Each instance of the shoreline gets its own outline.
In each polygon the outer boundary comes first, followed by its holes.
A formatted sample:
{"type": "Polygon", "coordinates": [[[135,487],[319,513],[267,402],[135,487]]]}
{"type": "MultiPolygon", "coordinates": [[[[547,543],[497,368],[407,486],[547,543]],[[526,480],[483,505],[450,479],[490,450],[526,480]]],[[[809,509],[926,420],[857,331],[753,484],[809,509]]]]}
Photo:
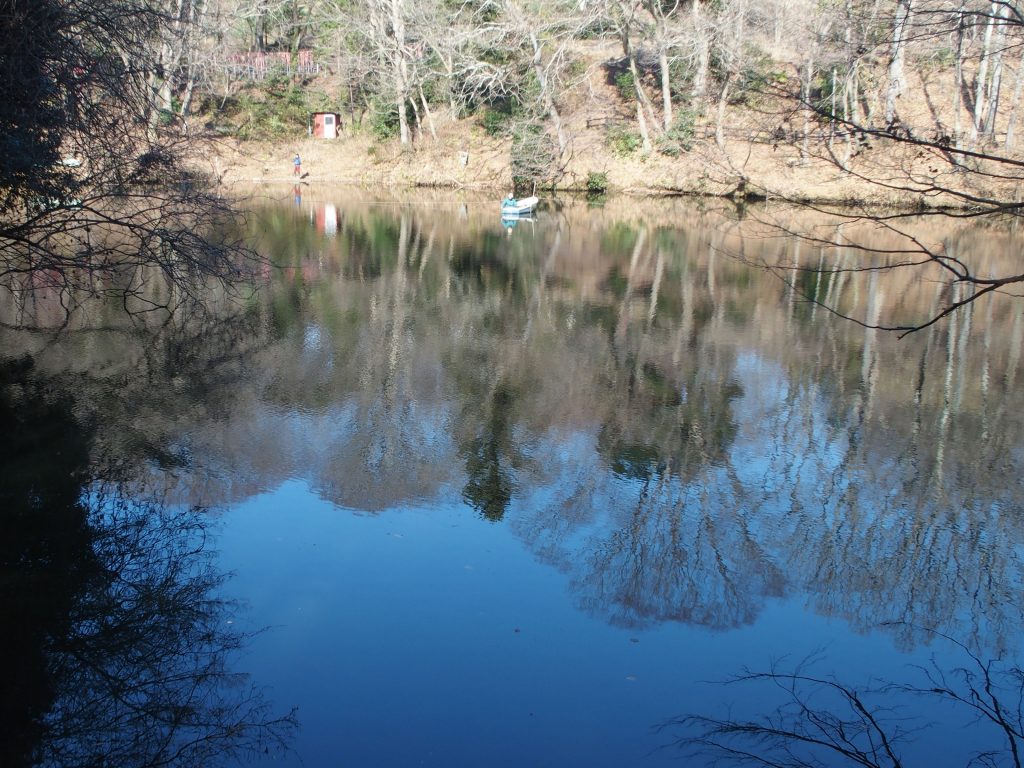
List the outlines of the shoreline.
{"type": "MultiPolygon", "coordinates": [[[[905,211],[968,211],[980,207],[966,204],[963,197],[939,190],[895,188],[871,180],[866,171],[902,167],[909,154],[878,150],[872,155],[847,171],[820,157],[801,158],[797,147],[769,147],[737,141],[722,148],[704,143],[675,158],[652,154],[621,157],[594,147],[573,156],[554,185],[536,185],[538,195],[568,193],[585,195],[593,191],[594,179],[604,183],[604,194],[638,198],[672,198],[717,199],[741,203],[777,201],[794,205],[905,211]]],[[[446,189],[507,194],[512,185],[508,141],[484,138],[465,126],[453,124],[451,134],[402,152],[394,142],[376,142],[361,134],[326,141],[304,137],[299,141],[251,142],[221,138],[207,142],[192,158],[193,167],[208,178],[226,186],[315,184],[402,189],[446,189]],[[302,156],[303,174],[297,178],[290,173],[295,153],[302,156]]],[[[969,186],[977,179],[951,175],[937,181],[951,190],[985,198],[1014,199],[1020,196],[1019,182],[990,183],[983,187],[969,186]]]]}

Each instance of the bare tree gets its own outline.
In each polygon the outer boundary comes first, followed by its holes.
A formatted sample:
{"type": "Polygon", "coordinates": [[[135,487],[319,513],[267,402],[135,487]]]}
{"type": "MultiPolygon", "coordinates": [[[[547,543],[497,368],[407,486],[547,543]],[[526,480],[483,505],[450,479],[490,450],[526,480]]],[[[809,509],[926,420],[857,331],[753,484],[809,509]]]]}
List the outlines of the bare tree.
{"type": "Polygon", "coordinates": [[[400,143],[405,147],[409,145],[411,141],[406,110],[411,95],[410,82],[408,41],[406,31],[406,10],[404,0],[377,0],[371,4],[371,23],[379,49],[385,56],[389,64],[396,109],[398,114],[400,143]]]}
{"type": "Polygon", "coordinates": [[[88,295],[136,296],[154,306],[174,303],[199,291],[209,278],[230,279],[246,267],[250,256],[224,228],[217,235],[209,226],[232,215],[228,202],[204,188],[203,179],[184,170],[182,159],[188,145],[180,138],[155,131],[149,119],[157,105],[149,74],[160,70],[161,41],[180,32],[181,20],[146,0],[120,0],[98,3],[87,0],[17,0],[12,13],[1,16],[0,88],[0,279],[7,288],[22,291],[43,287],[63,291],[68,300],[76,289],[88,295]],[[167,280],[176,286],[173,295],[148,289],[167,280]]]}
{"type": "Polygon", "coordinates": [[[933,660],[929,666],[917,668],[917,681],[876,683],[858,687],[812,671],[822,660],[814,656],[790,671],[776,664],[764,672],[744,672],[729,681],[729,686],[771,686],[783,700],[772,712],[756,719],[720,718],[699,714],[685,716],[668,722],[663,727],[683,730],[677,745],[719,765],[749,765],[794,768],[849,765],[864,768],[900,768],[911,765],[902,755],[909,738],[921,739],[927,726],[905,714],[916,698],[950,704],[975,730],[984,729],[993,745],[970,756],[964,765],[1021,766],[1021,750],[1024,745],[1024,721],[1019,703],[1024,692],[1024,670],[1001,659],[984,660],[965,645],[938,633],[931,634],[953,645],[965,657],[966,665],[949,670],[933,660]]]}
{"type": "Polygon", "coordinates": [[[645,11],[650,15],[654,28],[654,37],[658,52],[659,72],[662,102],[662,124],[665,131],[670,131],[674,116],[673,111],[672,78],[670,63],[672,50],[676,45],[674,25],[680,5],[680,0],[676,0],[666,3],[661,0],[645,0],[643,4],[645,11]]]}
{"type": "MultiPolygon", "coordinates": [[[[981,49],[974,64],[978,82],[993,83],[991,73],[996,47],[984,39],[996,19],[1007,41],[1024,29],[1024,17],[1015,3],[1001,4],[1000,9],[972,9],[945,3],[923,4],[899,0],[890,19],[869,11],[860,24],[867,30],[872,24],[891,31],[880,39],[864,35],[858,49],[873,45],[855,58],[885,53],[889,78],[883,91],[885,108],[881,123],[849,97],[825,99],[811,85],[815,68],[807,65],[798,85],[770,84],[762,93],[774,99],[783,122],[799,112],[805,114],[805,129],[788,140],[799,143],[792,151],[813,162],[834,167],[845,178],[863,183],[864,188],[900,201],[903,207],[886,211],[855,201],[843,209],[830,211],[835,229],[796,233],[824,252],[858,252],[857,262],[840,265],[828,258],[816,265],[769,264],[800,295],[823,306],[823,296],[811,296],[801,286],[800,276],[815,272],[830,280],[847,271],[888,273],[911,269],[943,285],[940,303],[928,317],[909,317],[883,312],[871,317],[853,317],[834,305],[825,308],[869,327],[905,333],[925,328],[991,293],[1014,293],[1024,276],[1019,269],[996,275],[980,269],[975,253],[933,240],[915,223],[920,216],[963,220],[993,216],[1016,217],[1023,211],[1017,190],[1024,171],[1024,161],[999,151],[960,146],[937,115],[932,125],[911,125],[900,119],[896,106],[908,50],[940,40],[966,40],[970,29],[981,32],[981,49]],[[869,223],[890,233],[901,245],[883,252],[858,241],[856,229],[869,223]],[[830,138],[837,133],[848,137],[844,149],[838,151],[830,138]]],[[[999,97],[987,86],[977,93],[973,124],[981,130],[987,117],[996,119],[987,105],[999,97]]],[[[828,55],[840,63],[847,38],[855,35],[830,36],[829,44],[839,47],[828,55]]],[[[963,86],[969,59],[958,54],[954,79],[963,86]]],[[[785,197],[767,186],[759,192],[768,197],[785,197]]],[[[837,78],[830,78],[833,92],[839,87],[837,78]]]]}
{"type": "Polygon", "coordinates": [[[688,29],[691,39],[691,43],[694,75],[691,92],[692,98],[695,102],[702,100],[705,95],[709,76],[711,52],[714,36],[714,29],[706,13],[702,8],[701,0],[691,0],[688,29]]]}
{"type": "Polygon", "coordinates": [[[633,0],[607,0],[608,21],[619,41],[633,88],[637,123],[644,151],[649,152],[653,147],[650,135],[650,128],[657,125],[650,101],[643,87],[643,77],[637,62],[637,43],[633,37],[643,39],[646,35],[644,20],[640,15],[642,11],[641,4],[633,0]]]}
{"type": "Polygon", "coordinates": [[[483,7],[485,12],[497,12],[497,18],[487,26],[508,49],[522,52],[529,74],[536,82],[539,102],[535,107],[548,121],[557,142],[559,158],[564,158],[570,150],[570,137],[566,131],[559,103],[562,71],[569,57],[569,48],[584,23],[585,16],[578,15],[576,5],[565,2],[547,3],[527,2],[523,0],[494,0],[483,7]]]}
{"type": "Polygon", "coordinates": [[[885,113],[885,124],[892,124],[896,117],[896,101],[906,88],[906,81],[904,69],[905,52],[908,34],[908,24],[913,8],[914,0],[898,0],[897,10],[893,21],[891,50],[888,69],[888,84],[886,92],[885,113]]]}
{"type": "Polygon", "coordinates": [[[433,74],[423,61],[430,47],[429,40],[433,37],[428,29],[442,14],[430,3],[411,4],[405,0],[337,0],[324,7],[322,18],[336,30],[335,45],[347,69],[356,63],[356,70],[366,74],[361,84],[369,94],[378,96],[388,105],[397,124],[399,141],[403,149],[411,149],[414,136],[414,126],[410,121],[410,110],[416,125],[422,128],[424,124],[436,136],[432,112],[423,87],[433,74]]]}
{"type": "Polygon", "coordinates": [[[717,98],[718,102],[715,129],[716,142],[720,147],[724,146],[724,128],[726,109],[734,84],[743,66],[746,40],[747,16],[749,9],[748,0],[727,0],[718,18],[719,31],[715,38],[718,56],[721,62],[722,73],[720,89],[717,98]]]}
{"type": "MultiPolygon", "coordinates": [[[[250,38],[246,41],[245,48],[258,51],[278,50],[282,49],[293,51],[297,50],[305,37],[314,30],[316,3],[305,2],[304,0],[233,0],[234,6],[231,10],[231,16],[244,22],[250,38]]],[[[188,2],[192,0],[172,0],[176,2],[188,2]]]]}

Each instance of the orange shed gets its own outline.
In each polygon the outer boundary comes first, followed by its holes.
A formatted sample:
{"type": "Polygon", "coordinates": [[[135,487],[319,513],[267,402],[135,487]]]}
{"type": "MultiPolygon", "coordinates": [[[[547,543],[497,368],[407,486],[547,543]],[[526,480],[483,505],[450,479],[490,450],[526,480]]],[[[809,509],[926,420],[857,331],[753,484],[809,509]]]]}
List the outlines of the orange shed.
{"type": "Polygon", "coordinates": [[[340,125],[340,114],[328,112],[317,112],[312,114],[311,135],[317,138],[333,139],[337,138],[340,125]]]}

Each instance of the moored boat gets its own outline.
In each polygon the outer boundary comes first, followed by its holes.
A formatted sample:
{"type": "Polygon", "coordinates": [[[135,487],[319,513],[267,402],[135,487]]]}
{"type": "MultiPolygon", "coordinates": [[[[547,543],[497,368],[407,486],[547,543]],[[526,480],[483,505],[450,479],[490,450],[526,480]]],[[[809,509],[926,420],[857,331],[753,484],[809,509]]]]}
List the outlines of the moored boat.
{"type": "Polygon", "coordinates": [[[502,201],[501,208],[501,213],[502,217],[522,216],[531,214],[540,200],[533,196],[517,200],[510,195],[502,201]]]}

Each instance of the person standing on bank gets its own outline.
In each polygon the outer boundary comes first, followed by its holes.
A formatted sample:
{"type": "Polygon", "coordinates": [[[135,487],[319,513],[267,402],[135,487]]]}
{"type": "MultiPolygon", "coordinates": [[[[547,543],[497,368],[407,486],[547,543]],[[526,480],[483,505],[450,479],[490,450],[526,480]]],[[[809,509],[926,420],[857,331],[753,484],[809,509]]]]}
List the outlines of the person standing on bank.
{"type": "Polygon", "coordinates": [[[297,152],[293,160],[294,168],[293,176],[301,176],[301,158],[297,152]]]}

